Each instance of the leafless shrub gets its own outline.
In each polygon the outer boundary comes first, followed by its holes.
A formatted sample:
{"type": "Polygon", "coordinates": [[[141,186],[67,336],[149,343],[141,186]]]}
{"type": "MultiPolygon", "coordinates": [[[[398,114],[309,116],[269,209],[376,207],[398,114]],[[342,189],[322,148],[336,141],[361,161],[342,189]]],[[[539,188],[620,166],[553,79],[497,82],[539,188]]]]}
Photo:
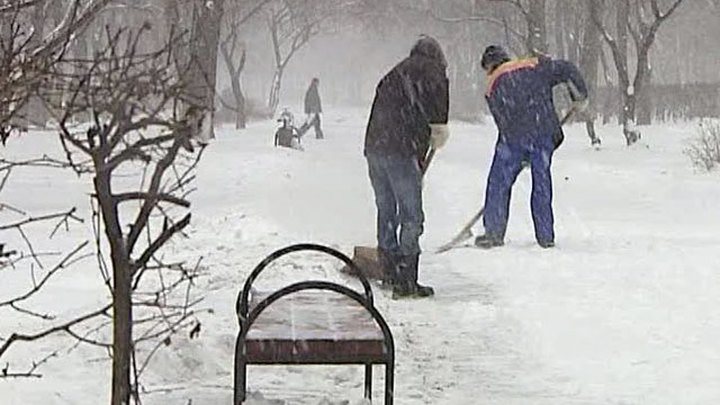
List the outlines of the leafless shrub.
{"type": "Polygon", "coordinates": [[[691,140],[689,145],[684,152],[688,155],[695,167],[705,171],[710,171],[720,164],[720,121],[707,119],[701,121],[698,127],[699,131],[695,138],[691,140]]]}

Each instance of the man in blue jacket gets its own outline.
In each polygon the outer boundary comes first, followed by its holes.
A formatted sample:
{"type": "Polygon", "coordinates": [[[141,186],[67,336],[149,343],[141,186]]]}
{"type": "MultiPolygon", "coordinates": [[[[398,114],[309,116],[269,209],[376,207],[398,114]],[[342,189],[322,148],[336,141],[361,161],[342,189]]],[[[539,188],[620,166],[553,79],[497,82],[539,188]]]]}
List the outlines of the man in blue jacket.
{"type": "Polygon", "coordinates": [[[527,161],[530,165],[532,180],[531,207],[536,240],[541,247],[547,248],[555,246],[554,223],[552,207],[552,192],[551,165],[554,149],[562,142],[563,134],[553,103],[552,88],[558,84],[567,83],[571,90],[575,110],[582,110],[587,103],[587,87],[578,69],[570,62],[542,57],[512,61],[502,47],[494,45],[485,50],[481,62],[488,75],[487,82],[486,99],[499,131],[495,152],[487,183],[484,219],[485,234],[477,237],[475,241],[476,247],[489,248],[503,245],[507,226],[512,185],[527,161]]]}

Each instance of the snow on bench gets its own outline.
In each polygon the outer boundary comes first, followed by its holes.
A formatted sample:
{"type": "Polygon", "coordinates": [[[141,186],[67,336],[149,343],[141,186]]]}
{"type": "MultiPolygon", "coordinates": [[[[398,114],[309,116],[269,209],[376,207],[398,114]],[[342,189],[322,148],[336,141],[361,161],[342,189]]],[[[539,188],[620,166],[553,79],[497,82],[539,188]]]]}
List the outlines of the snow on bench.
{"type": "MultiPolygon", "coordinates": [[[[290,364],[318,364],[355,362],[361,358],[371,362],[382,362],[385,355],[384,336],[371,315],[364,307],[346,296],[324,291],[306,290],[281,298],[259,316],[246,336],[247,352],[248,360],[254,364],[272,364],[280,361],[290,364]]],[[[264,294],[251,299],[250,310],[270,295],[264,294]]]]}

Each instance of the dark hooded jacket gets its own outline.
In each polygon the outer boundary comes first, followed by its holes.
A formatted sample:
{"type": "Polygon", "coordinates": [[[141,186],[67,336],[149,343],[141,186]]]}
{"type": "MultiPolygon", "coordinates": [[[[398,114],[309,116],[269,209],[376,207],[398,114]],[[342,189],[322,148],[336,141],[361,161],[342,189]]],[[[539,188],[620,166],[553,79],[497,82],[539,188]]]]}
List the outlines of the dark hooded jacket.
{"type": "Polygon", "coordinates": [[[306,92],[304,101],[305,113],[307,114],[313,114],[322,112],[321,100],[319,95],[317,82],[314,79],[306,92]]]}
{"type": "Polygon", "coordinates": [[[410,55],[383,77],[377,86],[366,131],[364,155],[372,154],[404,156],[414,156],[422,160],[427,152],[430,140],[430,124],[446,124],[448,119],[448,80],[446,76],[446,61],[439,45],[433,38],[425,37],[417,42],[412,49],[410,55]]]}

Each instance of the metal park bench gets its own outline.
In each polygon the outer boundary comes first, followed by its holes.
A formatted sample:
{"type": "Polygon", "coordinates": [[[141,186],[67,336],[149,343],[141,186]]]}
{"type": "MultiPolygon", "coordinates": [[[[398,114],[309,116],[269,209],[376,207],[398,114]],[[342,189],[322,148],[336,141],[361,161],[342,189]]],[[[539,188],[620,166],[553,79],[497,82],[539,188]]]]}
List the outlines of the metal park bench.
{"type": "Polygon", "coordinates": [[[235,352],[234,405],[240,405],[246,399],[247,365],[365,365],[364,397],[371,400],[373,365],[380,364],[385,366],[385,405],[393,405],[394,367],[394,341],[389,327],[374,305],[372,291],[367,280],[357,266],[346,255],[326,246],[311,244],[297,244],[275,251],[259,263],[247,279],[237,299],[236,306],[240,329],[237,339],[235,352]],[[305,281],[292,284],[268,294],[250,292],[253,283],[262,271],[275,260],[285,255],[300,251],[313,251],[325,253],[338,259],[354,270],[363,287],[363,295],[343,285],[325,281],[305,281]]]}

